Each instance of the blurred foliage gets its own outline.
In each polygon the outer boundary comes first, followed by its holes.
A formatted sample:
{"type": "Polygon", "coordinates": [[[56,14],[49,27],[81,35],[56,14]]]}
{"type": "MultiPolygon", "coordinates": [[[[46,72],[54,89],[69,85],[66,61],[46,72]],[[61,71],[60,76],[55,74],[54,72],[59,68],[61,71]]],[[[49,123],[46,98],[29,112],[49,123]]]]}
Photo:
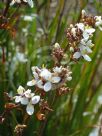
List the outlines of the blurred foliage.
{"type": "MultiPolygon", "coordinates": [[[[9,20],[9,26],[12,29],[3,30],[5,29],[0,29],[0,115],[3,111],[5,102],[3,92],[5,91],[12,95],[16,94],[16,89],[19,85],[26,86],[27,81],[32,77],[30,68],[35,65],[40,66],[44,65],[50,68],[53,64],[51,57],[51,51],[53,43],[59,42],[63,48],[67,45],[67,41],[65,32],[67,27],[70,23],[76,23],[79,19],[81,10],[84,9],[90,14],[101,15],[102,13],[102,0],[34,0],[35,5],[33,9],[26,5],[21,6],[15,5],[9,8],[9,11],[6,15],[6,19],[3,20],[4,22],[9,20]],[[33,17],[27,21],[26,16],[33,17]],[[25,60],[28,59],[28,61],[25,60]]],[[[43,136],[99,136],[99,134],[95,132],[99,130],[99,126],[101,118],[102,108],[102,32],[97,31],[93,39],[95,44],[94,50],[92,56],[92,63],[82,62],[75,65],[70,64],[73,72],[73,79],[68,86],[72,88],[70,93],[62,97],[56,98],[56,102],[53,108],[55,110],[48,117],[43,130],[43,136]]],[[[0,136],[14,136],[14,128],[17,123],[23,123],[21,119],[21,115],[19,112],[13,111],[3,124],[0,125],[0,136]],[[17,118],[16,121],[15,114],[17,118]]],[[[28,127],[25,131],[24,136],[33,136],[37,135],[37,131],[40,131],[42,122],[38,121],[35,116],[32,116],[29,122],[28,127]]],[[[0,14],[2,15],[5,7],[5,3],[0,2],[0,14]]]]}

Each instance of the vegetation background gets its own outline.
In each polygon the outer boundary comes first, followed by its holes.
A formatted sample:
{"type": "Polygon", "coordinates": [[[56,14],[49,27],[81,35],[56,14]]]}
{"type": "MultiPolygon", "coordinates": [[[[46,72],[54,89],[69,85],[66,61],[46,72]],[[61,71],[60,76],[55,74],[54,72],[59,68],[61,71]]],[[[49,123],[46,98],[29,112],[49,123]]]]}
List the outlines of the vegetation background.
{"type": "MultiPolygon", "coordinates": [[[[34,0],[35,5],[32,9],[27,5],[23,5],[19,6],[17,5],[10,7],[5,19],[3,20],[4,22],[9,20],[9,29],[0,29],[0,114],[2,114],[4,110],[5,99],[4,98],[4,91],[9,93],[12,96],[16,94],[16,90],[20,84],[26,88],[26,82],[32,78],[31,70],[31,66],[37,65],[42,67],[43,63],[46,67],[50,68],[52,65],[51,51],[53,43],[58,42],[63,48],[67,45],[66,31],[67,27],[72,23],[78,22],[80,18],[81,10],[84,9],[90,14],[97,15],[102,15],[102,0],[34,0]],[[33,17],[28,20],[27,16],[33,17]]],[[[102,33],[97,30],[94,36],[93,40],[95,44],[94,49],[92,55],[92,62],[88,63],[89,62],[82,61],[76,64],[75,65],[71,64],[73,74],[72,75],[73,79],[68,85],[71,89],[70,93],[58,98],[55,103],[53,108],[54,110],[49,116],[46,123],[43,128],[43,130],[42,136],[102,136],[101,125],[102,127],[102,33]]],[[[13,136],[15,135],[13,131],[17,123],[22,123],[22,115],[15,110],[10,115],[4,123],[0,125],[0,136],[13,136]]],[[[36,119],[35,115],[31,117],[31,118],[28,124],[28,127],[25,131],[24,136],[36,136],[38,131],[42,128],[40,127],[42,123],[36,119]]],[[[0,1],[0,13],[2,16],[5,6],[6,0],[4,1],[0,1]]],[[[0,17],[0,22],[2,21],[0,17]]]]}

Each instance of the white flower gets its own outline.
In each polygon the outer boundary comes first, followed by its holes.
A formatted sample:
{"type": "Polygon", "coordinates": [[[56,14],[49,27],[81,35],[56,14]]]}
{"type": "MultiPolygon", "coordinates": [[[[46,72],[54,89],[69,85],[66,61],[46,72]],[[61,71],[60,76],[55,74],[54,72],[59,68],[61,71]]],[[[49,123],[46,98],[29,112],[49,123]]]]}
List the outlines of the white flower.
{"type": "Polygon", "coordinates": [[[76,25],[80,30],[84,31],[85,27],[83,23],[77,23],[76,25]]]}
{"type": "Polygon", "coordinates": [[[21,86],[17,89],[18,95],[18,96],[13,97],[15,98],[15,102],[17,103],[21,103],[23,105],[27,105],[26,110],[29,115],[32,115],[34,112],[34,105],[38,103],[40,100],[40,96],[38,95],[33,94],[35,93],[31,93],[31,91],[29,88],[26,92],[25,89],[21,86]]]}
{"type": "Polygon", "coordinates": [[[58,76],[58,72],[60,69],[58,69],[58,67],[56,67],[56,69],[53,69],[56,70],[56,72],[54,71],[55,73],[52,73],[47,69],[46,68],[40,69],[38,67],[34,67],[32,68],[33,74],[34,75],[34,80],[30,81],[27,83],[28,86],[32,86],[35,85],[41,89],[43,89],[46,92],[50,91],[52,88],[53,87],[53,84],[56,84],[60,82],[61,78],[58,76]],[[57,71],[57,69],[59,70],[57,71]],[[57,74],[56,73],[57,72],[57,74]]]}
{"type": "Polygon", "coordinates": [[[42,70],[40,74],[41,77],[46,80],[50,80],[52,76],[52,73],[46,69],[45,68],[43,69],[42,70]]]}
{"type": "Polygon", "coordinates": [[[91,58],[86,54],[88,53],[92,52],[91,51],[89,47],[88,46],[80,45],[79,47],[80,51],[75,52],[73,56],[73,58],[78,59],[81,57],[82,57],[87,61],[91,61],[91,58]]]}
{"type": "Polygon", "coordinates": [[[29,22],[33,21],[33,17],[28,15],[26,15],[23,17],[24,21],[31,21],[29,22]]]}
{"type": "Polygon", "coordinates": [[[30,98],[34,96],[34,93],[31,93],[31,90],[29,88],[28,90],[24,92],[24,94],[26,98],[30,98]]]}
{"type": "Polygon", "coordinates": [[[83,32],[83,37],[86,41],[87,40],[91,37],[89,36],[92,36],[95,31],[95,29],[91,27],[87,26],[86,27],[83,23],[79,23],[75,25],[83,32]]]}
{"type": "Polygon", "coordinates": [[[86,27],[84,23],[79,23],[75,25],[83,32],[82,35],[83,36],[78,46],[79,51],[78,49],[78,51],[74,53],[73,58],[78,59],[81,57],[83,57],[85,60],[90,61],[91,61],[91,58],[86,54],[92,53],[92,52],[91,48],[95,45],[92,43],[92,40],[90,40],[90,37],[94,35],[93,34],[95,31],[95,29],[87,25],[86,27]]]}
{"type": "Polygon", "coordinates": [[[93,34],[95,31],[95,29],[87,26],[86,25],[85,30],[83,33],[83,37],[85,40],[89,40],[90,36],[93,36],[93,34]]]}
{"type": "MultiPolygon", "coordinates": [[[[34,5],[32,0],[23,0],[23,2],[24,2],[28,3],[31,8],[33,8],[34,5]]],[[[20,4],[22,2],[22,0],[12,0],[10,4],[11,6],[15,4],[16,3],[20,4]]]]}
{"type": "Polygon", "coordinates": [[[27,99],[24,95],[25,90],[22,86],[18,86],[20,87],[17,89],[18,96],[15,96],[15,102],[17,103],[21,103],[22,105],[26,105],[28,102],[28,97],[27,99]]]}
{"type": "Polygon", "coordinates": [[[40,69],[37,67],[32,67],[32,71],[33,71],[34,78],[33,80],[28,82],[27,85],[30,86],[34,86],[34,85],[41,89],[42,89],[46,92],[47,92],[53,89],[57,88],[61,86],[66,82],[64,81],[70,81],[72,79],[71,74],[72,72],[69,71],[69,68],[63,68],[62,66],[58,67],[57,66],[53,68],[52,71],[52,72],[49,70],[45,68],[40,69]]]}
{"type": "Polygon", "coordinates": [[[96,20],[95,26],[98,27],[102,32],[102,17],[100,16],[95,16],[95,20],[96,20]]]}
{"type": "Polygon", "coordinates": [[[57,66],[53,68],[53,71],[56,73],[61,73],[62,71],[62,66],[58,67],[57,66]]]}

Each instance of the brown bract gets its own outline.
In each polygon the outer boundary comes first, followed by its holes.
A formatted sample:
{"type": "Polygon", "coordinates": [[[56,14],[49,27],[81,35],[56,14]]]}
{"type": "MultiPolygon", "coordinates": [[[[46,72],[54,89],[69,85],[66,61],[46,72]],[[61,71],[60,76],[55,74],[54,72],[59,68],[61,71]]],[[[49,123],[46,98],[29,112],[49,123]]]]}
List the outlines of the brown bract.
{"type": "Polygon", "coordinates": [[[24,125],[19,124],[15,127],[14,131],[17,136],[22,136],[22,134],[24,130],[27,126],[23,124],[24,125]]]}

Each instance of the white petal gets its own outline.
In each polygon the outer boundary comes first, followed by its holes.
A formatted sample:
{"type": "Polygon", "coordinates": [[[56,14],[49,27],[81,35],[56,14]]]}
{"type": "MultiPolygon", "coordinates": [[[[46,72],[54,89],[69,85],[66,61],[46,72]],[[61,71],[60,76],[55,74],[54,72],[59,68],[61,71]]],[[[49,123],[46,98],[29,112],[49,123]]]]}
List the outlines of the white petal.
{"type": "Polygon", "coordinates": [[[34,71],[33,73],[35,80],[38,80],[39,76],[38,78],[38,73],[37,73],[34,71]]]}
{"type": "Polygon", "coordinates": [[[94,33],[95,31],[95,29],[93,28],[88,28],[90,29],[86,29],[85,31],[90,34],[94,33]]]}
{"type": "Polygon", "coordinates": [[[28,98],[24,97],[22,97],[21,100],[21,104],[23,105],[27,105],[29,101],[28,102],[28,98]]]}
{"type": "Polygon", "coordinates": [[[19,95],[24,94],[22,93],[26,90],[21,86],[19,86],[19,88],[17,90],[18,94],[21,94],[19,95]]]}
{"type": "Polygon", "coordinates": [[[82,29],[80,30],[84,31],[84,24],[82,23],[78,23],[77,25],[79,29],[82,29]]]}
{"type": "Polygon", "coordinates": [[[82,39],[80,43],[81,45],[85,45],[86,44],[85,39],[82,39]]]}
{"type": "Polygon", "coordinates": [[[32,115],[34,112],[34,106],[33,105],[29,103],[26,108],[27,113],[30,115],[32,115]]]}
{"type": "Polygon", "coordinates": [[[62,66],[58,67],[57,66],[53,68],[53,71],[56,73],[61,73],[62,71],[62,66]]]}
{"type": "Polygon", "coordinates": [[[27,0],[28,3],[31,8],[35,7],[34,6],[33,1],[31,0],[27,0]]]}
{"type": "Polygon", "coordinates": [[[32,101],[32,104],[37,104],[40,100],[40,96],[37,96],[37,95],[33,97],[31,101],[32,101]]]}
{"type": "Polygon", "coordinates": [[[92,44],[92,40],[88,40],[87,42],[87,46],[90,46],[92,44]]]}
{"type": "Polygon", "coordinates": [[[89,34],[88,33],[84,31],[83,34],[83,38],[86,40],[90,39],[89,38],[89,34]]]}
{"type": "Polygon", "coordinates": [[[77,59],[81,57],[81,53],[79,52],[75,52],[73,56],[73,58],[76,58],[77,59]]]}
{"type": "Polygon", "coordinates": [[[43,69],[41,73],[40,72],[40,76],[46,80],[49,80],[50,79],[52,75],[51,72],[46,69],[43,69]]]}
{"type": "Polygon", "coordinates": [[[52,77],[51,81],[53,82],[51,83],[59,83],[61,79],[60,77],[52,77]]]}
{"type": "Polygon", "coordinates": [[[83,55],[83,56],[85,60],[90,62],[91,60],[91,58],[87,55],[83,55]]]}
{"type": "Polygon", "coordinates": [[[21,100],[21,96],[15,96],[15,103],[19,103],[21,100]]]}
{"type": "Polygon", "coordinates": [[[92,53],[92,50],[87,46],[86,45],[86,49],[88,53],[92,53]]]}
{"type": "Polygon", "coordinates": [[[13,6],[15,4],[15,0],[12,0],[11,4],[10,2],[10,6],[13,6]]]}
{"type": "Polygon", "coordinates": [[[27,86],[34,86],[36,83],[36,81],[34,80],[27,82],[27,86]]]}
{"type": "Polygon", "coordinates": [[[101,25],[101,23],[99,21],[95,23],[96,28],[97,27],[101,25]]]}
{"type": "Polygon", "coordinates": [[[29,89],[23,94],[28,98],[30,98],[34,96],[34,93],[31,93],[31,90],[29,89]]]}
{"type": "Polygon", "coordinates": [[[85,51],[86,50],[86,46],[82,45],[79,46],[81,52],[85,51]]]}
{"type": "Polygon", "coordinates": [[[40,79],[37,83],[37,86],[42,89],[43,89],[43,83],[40,79]]]}
{"type": "Polygon", "coordinates": [[[87,46],[92,48],[94,45],[92,42],[92,40],[87,41],[87,45],[86,43],[87,46]]]}
{"type": "Polygon", "coordinates": [[[51,90],[52,86],[51,82],[46,82],[48,83],[45,83],[44,87],[44,91],[47,92],[51,90]]]}

